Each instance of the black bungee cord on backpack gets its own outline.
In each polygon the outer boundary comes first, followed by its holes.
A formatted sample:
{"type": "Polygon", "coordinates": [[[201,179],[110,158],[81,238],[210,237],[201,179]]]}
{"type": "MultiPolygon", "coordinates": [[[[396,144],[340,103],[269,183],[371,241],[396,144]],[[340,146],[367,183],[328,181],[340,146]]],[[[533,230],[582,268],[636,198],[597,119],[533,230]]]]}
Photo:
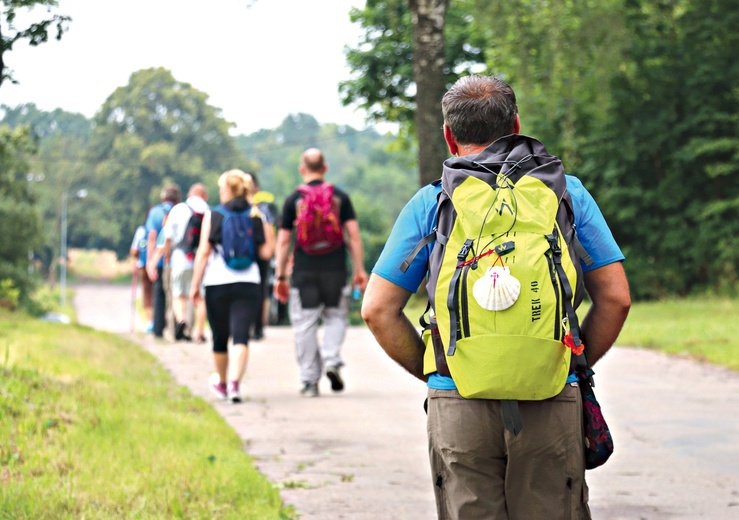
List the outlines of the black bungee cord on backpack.
{"type": "MultiPolygon", "coordinates": [[[[503,166],[509,164],[511,165],[508,171],[502,174],[494,171],[489,168],[484,164],[473,161],[473,165],[485,170],[489,173],[496,176],[495,188],[504,188],[509,189],[511,194],[513,207],[513,220],[508,230],[492,237],[490,241],[483,247],[478,247],[478,251],[483,251],[496,240],[510,231],[515,225],[517,218],[517,202],[514,190],[515,185],[509,181],[509,177],[525,163],[534,157],[531,153],[516,161],[511,161],[507,160],[500,163],[503,166]]],[[[482,221],[476,242],[479,246],[484,226],[487,221],[488,216],[498,198],[499,192],[498,190],[482,221]]],[[[472,250],[473,256],[473,261],[470,267],[474,270],[478,267],[477,262],[478,258],[473,248],[472,250]]]]}

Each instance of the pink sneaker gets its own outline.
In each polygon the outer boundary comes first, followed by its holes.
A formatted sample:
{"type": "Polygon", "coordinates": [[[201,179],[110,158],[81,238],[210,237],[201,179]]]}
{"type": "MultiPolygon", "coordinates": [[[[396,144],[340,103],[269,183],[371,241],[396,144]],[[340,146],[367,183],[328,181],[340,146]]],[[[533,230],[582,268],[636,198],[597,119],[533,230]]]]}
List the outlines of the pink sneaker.
{"type": "Polygon", "coordinates": [[[213,373],[209,378],[209,388],[213,394],[219,398],[224,400],[228,398],[227,387],[225,382],[220,382],[219,377],[217,373],[213,373]]]}
{"type": "Polygon", "coordinates": [[[233,381],[229,383],[227,396],[229,401],[230,400],[233,404],[242,402],[242,397],[239,390],[239,381],[233,381]]]}

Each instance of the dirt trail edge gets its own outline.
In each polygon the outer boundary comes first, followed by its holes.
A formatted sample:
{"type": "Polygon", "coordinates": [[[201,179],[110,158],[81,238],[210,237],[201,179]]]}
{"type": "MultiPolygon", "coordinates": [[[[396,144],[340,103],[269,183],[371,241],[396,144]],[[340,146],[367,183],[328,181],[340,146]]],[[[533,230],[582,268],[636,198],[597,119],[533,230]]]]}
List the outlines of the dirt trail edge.
{"type": "MultiPolygon", "coordinates": [[[[77,285],[75,304],[81,324],[124,335],[153,354],[180,384],[212,404],[242,439],[258,469],[280,488],[284,502],[294,506],[303,520],[350,519],[427,520],[435,517],[431,479],[428,468],[423,402],[426,388],[387,358],[365,327],[349,328],[344,349],[346,391],[332,394],[327,378],[322,379],[319,399],[301,399],[290,327],[269,327],[263,341],[253,343],[244,386],[245,404],[232,405],[218,401],[207,391],[207,378],[212,369],[210,346],[154,340],[150,335],[130,331],[130,287],[107,285],[77,285]]],[[[614,436],[615,453],[605,466],[588,472],[591,508],[595,519],[624,520],[700,519],[727,520],[739,518],[739,374],[713,366],[633,348],[614,348],[596,367],[596,392],[614,436]]]]}

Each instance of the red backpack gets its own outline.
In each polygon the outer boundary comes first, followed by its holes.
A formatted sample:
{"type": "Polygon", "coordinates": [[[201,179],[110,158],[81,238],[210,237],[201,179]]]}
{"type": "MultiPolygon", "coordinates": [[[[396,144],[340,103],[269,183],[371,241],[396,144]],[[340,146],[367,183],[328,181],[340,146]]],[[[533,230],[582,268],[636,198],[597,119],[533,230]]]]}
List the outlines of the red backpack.
{"type": "Polygon", "coordinates": [[[296,245],[308,255],[320,255],[329,253],[338,249],[344,245],[343,231],[338,212],[338,205],[334,201],[334,187],[329,183],[323,183],[316,185],[305,184],[298,187],[297,191],[303,195],[297,202],[297,216],[295,224],[296,232],[296,245]]]}

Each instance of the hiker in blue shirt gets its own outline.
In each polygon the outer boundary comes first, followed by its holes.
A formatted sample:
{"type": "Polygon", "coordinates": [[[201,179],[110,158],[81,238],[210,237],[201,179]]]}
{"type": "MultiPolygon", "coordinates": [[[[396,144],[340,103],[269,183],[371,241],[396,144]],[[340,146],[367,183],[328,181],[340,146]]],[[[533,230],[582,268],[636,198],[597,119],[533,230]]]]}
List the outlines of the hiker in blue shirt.
{"type": "MultiPolygon", "coordinates": [[[[427,383],[429,453],[439,518],[461,519],[472,518],[503,519],[516,518],[589,519],[582,428],[581,397],[572,374],[559,394],[544,400],[517,401],[524,428],[513,434],[506,424],[501,399],[462,398],[453,377],[441,375],[433,352],[424,359],[427,347],[413,324],[404,315],[403,308],[428,275],[434,240],[422,247],[403,272],[401,265],[424,239],[437,229],[437,198],[442,189],[438,182],[422,187],[403,209],[372,272],[362,305],[362,316],[386,353],[414,376],[427,383]]],[[[628,285],[622,265],[623,256],[593,198],[576,177],[566,176],[566,190],[572,201],[577,238],[593,261],[582,267],[585,286],[593,303],[579,328],[590,366],[595,363],[612,347],[627,316],[630,302],[628,285]]],[[[479,167],[482,160],[516,138],[521,126],[513,90],[497,78],[475,75],[459,79],[443,97],[444,136],[452,155],[459,156],[445,161],[445,171],[467,164],[479,167]]]]}
{"type": "MultiPolygon", "coordinates": [[[[148,213],[145,226],[147,239],[148,263],[154,258],[159,237],[169,212],[175,204],[179,203],[181,199],[181,190],[177,184],[169,184],[160,193],[161,203],[151,208],[148,213]]],[[[166,312],[167,304],[163,273],[164,267],[164,258],[160,257],[153,269],[146,269],[150,273],[149,277],[153,284],[153,335],[158,338],[162,338],[166,323],[166,312]],[[155,276],[150,276],[153,270],[155,276]]]]}

